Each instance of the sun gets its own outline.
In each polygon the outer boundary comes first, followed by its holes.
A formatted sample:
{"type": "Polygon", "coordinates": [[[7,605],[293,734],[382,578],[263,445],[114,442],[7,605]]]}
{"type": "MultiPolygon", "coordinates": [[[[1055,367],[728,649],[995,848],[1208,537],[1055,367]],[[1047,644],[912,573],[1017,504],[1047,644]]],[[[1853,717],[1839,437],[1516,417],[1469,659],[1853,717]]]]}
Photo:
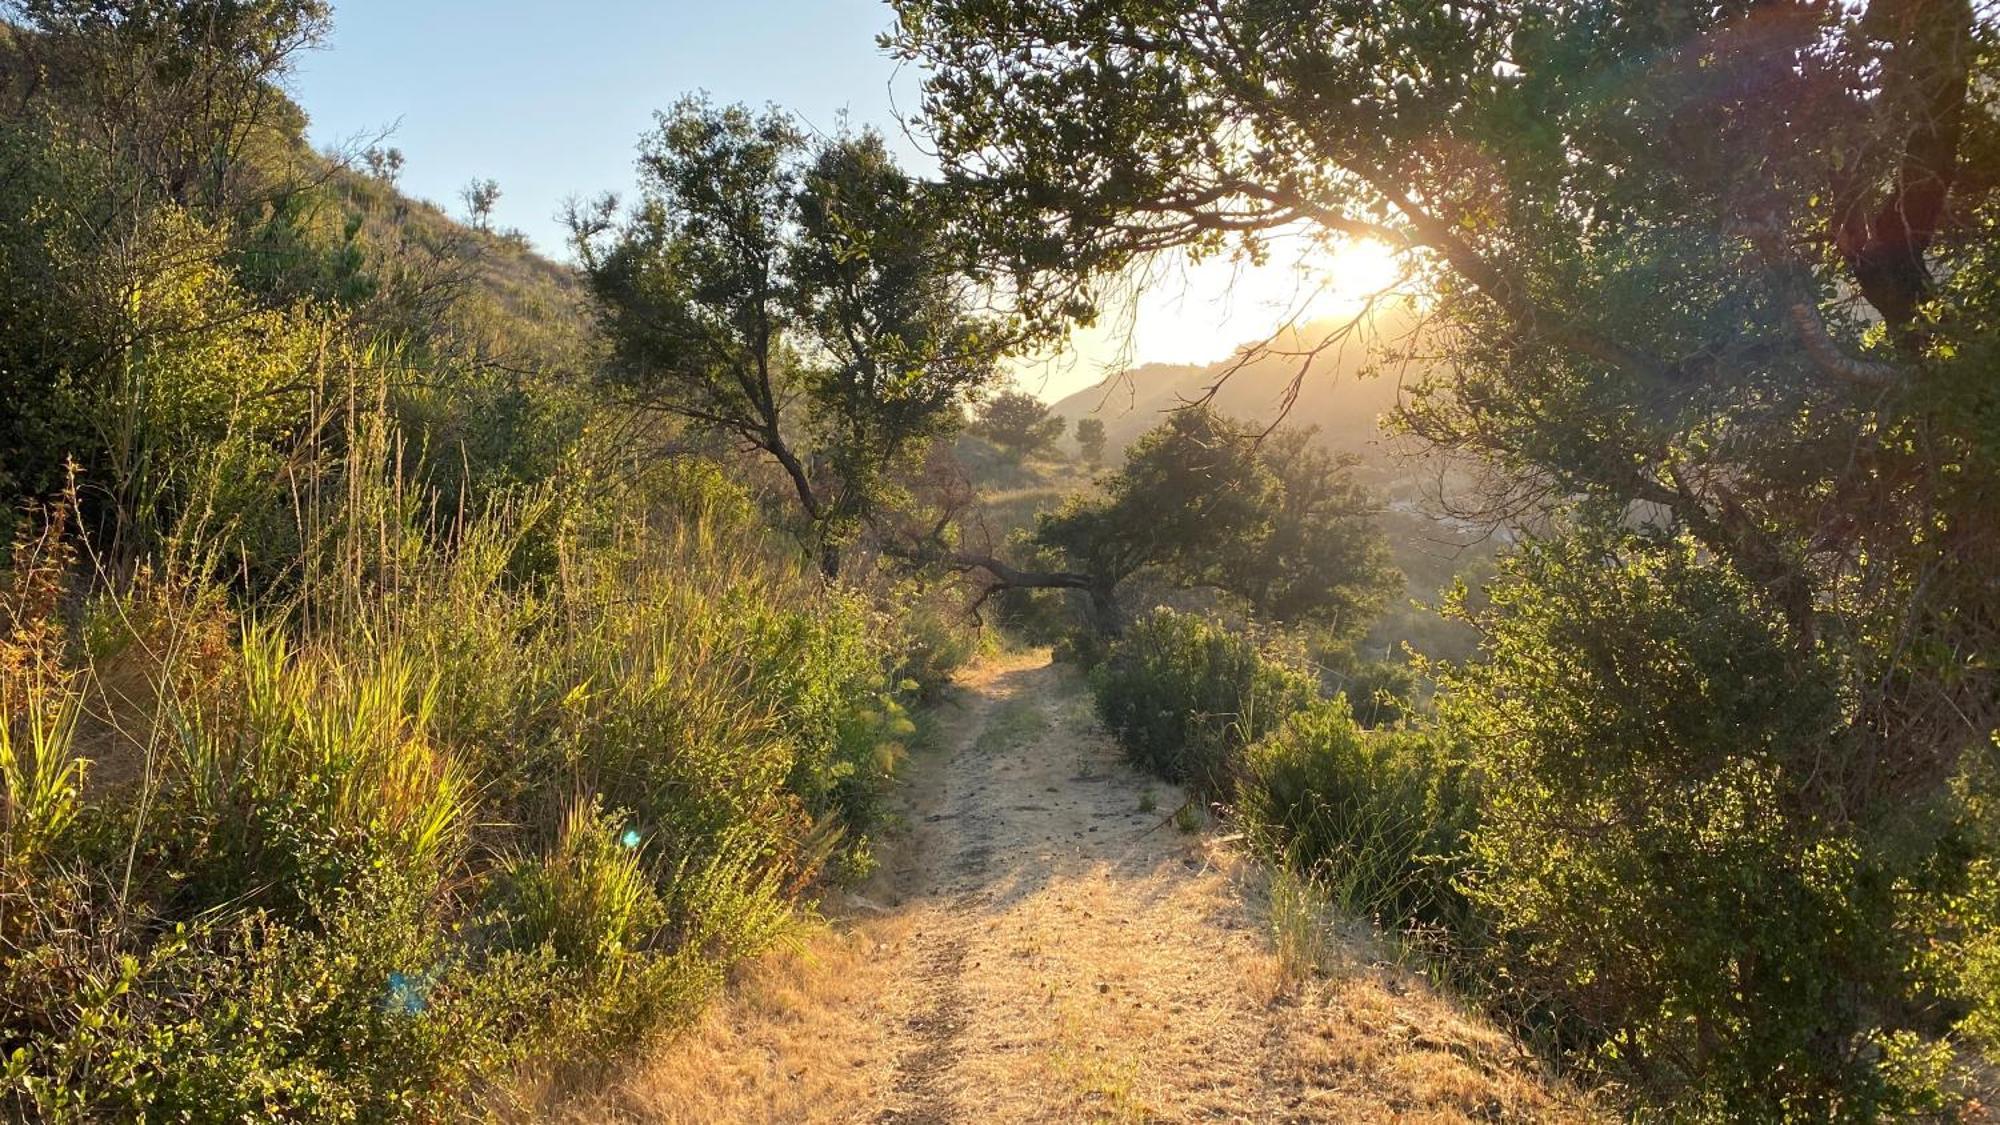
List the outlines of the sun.
{"type": "Polygon", "coordinates": [[[1189,271],[1176,315],[1191,332],[1205,332],[1228,339],[1232,345],[1262,338],[1289,326],[1359,315],[1370,305],[1403,288],[1408,265],[1393,247],[1377,239],[1348,238],[1330,244],[1304,238],[1272,243],[1263,261],[1215,260],[1189,271]]]}
{"type": "Polygon", "coordinates": [[[1345,306],[1357,306],[1399,288],[1406,279],[1406,263],[1394,248],[1379,240],[1371,238],[1351,238],[1342,242],[1327,256],[1323,271],[1326,284],[1323,293],[1327,300],[1345,306]]]}
{"type": "Polygon", "coordinates": [[[1358,238],[1327,242],[1299,229],[1271,238],[1261,261],[1225,254],[1194,262],[1172,255],[1162,256],[1135,282],[1127,301],[1107,311],[1097,325],[1074,333],[1060,357],[1036,357],[1015,364],[1022,379],[1054,398],[1128,367],[1149,362],[1204,364],[1227,358],[1242,346],[1272,338],[1288,328],[1361,316],[1372,302],[1406,289],[1406,261],[1396,248],[1379,240],[1358,238]]]}
{"type": "Polygon", "coordinates": [[[1271,243],[1262,262],[1223,258],[1209,260],[1176,277],[1168,277],[1142,300],[1141,327],[1186,355],[1225,354],[1235,346],[1265,338],[1288,327],[1363,314],[1372,303],[1398,291],[1406,280],[1406,263],[1392,246],[1375,239],[1350,238],[1331,243],[1301,238],[1271,243]]]}

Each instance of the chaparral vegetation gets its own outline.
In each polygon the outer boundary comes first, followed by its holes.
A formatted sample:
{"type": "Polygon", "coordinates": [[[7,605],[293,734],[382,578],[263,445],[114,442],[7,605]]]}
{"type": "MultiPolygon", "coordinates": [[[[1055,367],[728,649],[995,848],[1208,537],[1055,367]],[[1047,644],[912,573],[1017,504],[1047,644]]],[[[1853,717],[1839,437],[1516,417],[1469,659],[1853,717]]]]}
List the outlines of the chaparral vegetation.
{"type": "Polygon", "coordinates": [[[1361,1021],[1411,988],[1458,1014],[1465,1077],[1380,1095],[1383,1114],[1739,1121],[1984,1120],[2000,1093],[2000,12],[1974,0],[1685,4],[1324,0],[888,0],[874,50],[918,91],[904,121],[833,127],[696,93],[662,107],[637,145],[636,191],[572,201],[561,263],[506,226],[502,183],[475,175],[457,217],[404,193],[399,148],[314,148],[290,80],[335,19],[326,0],[0,0],[0,947],[0,1118],[28,1121],[434,1120],[536,1117],[653,1065],[666,1119],[1166,1118],[1352,1119],[1362,1102],[1318,1100],[1325,1074],[1411,1074],[1309,1019],[1361,1021]],[[1332,293],[1212,365],[1142,364],[1059,401],[1023,373],[1120,317],[1163,264],[1257,275],[1303,244],[1297,274],[1332,293]],[[1234,1028],[1150,1059],[1083,1034],[1096,996],[1147,1045],[1210,1029],[1161,1018],[1162,979],[1227,985],[1244,900],[1268,910],[1279,985],[1168,1010],[1234,1028]],[[1068,955],[1093,965],[1094,992],[1036,981],[1047,1028],[1005,1031],[1067,1101],[962,1061],[1022,983],[958,986],[988,956],[1042,969],[1068,955]],[[864,919],[820,1014],[762,974],[843,902],[864,919]],[[1248,1027],[1270,1056],[1219,1059],[1204,1102],[1150,1071],[1245,1048],[1248,1027]],[[1107,939],[1060,895],[1133,875],[1107,939]],[[1120,939],[1156,991],[1119,1009],[1099,943],[1120,939]],[[783,1048],[747,1046],[759,989],[785,996],[783,1048]],[[792,1085],[728,1104],[731,1050],[792,1085]],[[835,1064],[796,1041],[815,1025],[872,1045],[835,1064]],[[955,935],[900,962],[896,917],[955,935]],[[1257,873],[1226,889],[1179,833],[1257,873]],[[1065,815],[1147,819],[1113,847],[1065,815]],[[1096,771],[1090,740],[1124,755],[1131,794],[1096,771]],[[1206,907],[1162,923],[1158,903],[1198,886],[1206,907]],[[896,1008],[895,977],[921,977],[928,1009],[896,1008]],[[1049,815],[1041,838],[994,824],[1049,815]]]}

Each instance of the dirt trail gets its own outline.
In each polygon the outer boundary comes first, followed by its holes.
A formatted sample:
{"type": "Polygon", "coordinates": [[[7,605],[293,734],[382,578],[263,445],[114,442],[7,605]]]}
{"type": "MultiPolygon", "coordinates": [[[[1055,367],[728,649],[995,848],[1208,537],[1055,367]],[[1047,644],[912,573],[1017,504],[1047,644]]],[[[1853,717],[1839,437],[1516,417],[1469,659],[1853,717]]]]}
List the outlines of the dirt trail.
{"type": "Polygon", "coordinates": [[[1358,945],[1341,972],[1292,986],[1270,949],[1270,915],[1255,868],[1210,834],[1183,832],[1173,820],[1184,794],[1127,767],[1096,723],[1078,676],[1038,655],[990,663],[968,678],[947,708],[941,744],[915,761],[903,794],[906,831],[885,848],[885,866],[869,884],[830,909],[836,920],[791,951],[756,965],[692,1034],[667,1044],[604,1090],[566,1109],[571,1120],[840,1122],[1545,1120],[1578,1116],[1508,1039],[1472,1021],[1358,945]]]}

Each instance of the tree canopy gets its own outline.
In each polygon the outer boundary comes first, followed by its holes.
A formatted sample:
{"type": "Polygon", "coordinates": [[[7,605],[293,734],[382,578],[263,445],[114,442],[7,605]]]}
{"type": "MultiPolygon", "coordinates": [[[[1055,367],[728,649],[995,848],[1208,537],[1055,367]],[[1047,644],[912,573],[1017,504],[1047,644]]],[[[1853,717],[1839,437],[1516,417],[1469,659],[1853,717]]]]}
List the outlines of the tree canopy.
{"type": "Polygon", "coordinates": [[[1260,442],[1258,432],[1203,407],[1176,412],[1132,446],[1123,467],[1104,480],[1101,493],[1075,496],[1060,511],[1042,516],[1034,537],[1038,545],[1059,551],[1073,566],[1112,588],[1143,570],[1154,569],[1174,584],[1214,588],[1239,598],[1258,617],[1267,621],[1310,622],[1347,632],[1364,623],[1394,581],[1379,532],[1373,525],[1373,502],[1349,477],[1347,463],[1312,445],[1310,431],[1285,431],[1260,442]]]}
{"type": "Polygon", "coordinates": [[[2000,498],[1995,259],[2000,209],[2000,122],[1994,106],[1995,23],[1962,0],[1903,0],[1871,4],[1318,4],[899,0],[894,48],[928,69],[921,115],[950,181],[1011,267],[1025,308],[1045,316],[1089,315],[1107,276],[1152,251],[1208,252],[1302,228],[1323,239],[1374,237],[1402,250],[1435,301],[1426,353],[1443,359],[1402,414],[1407,427],[1440,446],[1482,457],[1511,482],[1503,517],[1589,499],[1612,508],[1650,504],[1775,596],[1804,638],[1862,638],[1878,659],[1856,663],[1857,726],[1877,733],[1885,770],[1875,784],[1938,786],[2000,719],[2000,680],[1974,653],[2000,648],[2000,527],[1989,518],[2000,498]]]}
{"type": "Polygon", "coordinates": [[[1106,443],[1106,430],[1103,420],[1092,417],[1077,419],[1074,430],[1080,453],[1086,464],[1094,468],[1103,461],[1106,443]]]}
{"type": "Polygon", "coordinates": [[[1066,424],[1064,419],[1053,414],[1047,405],[1031,394],[1016,390],[1004,390],[980,405],[973,429],[976,433],[1018,457],[1052,446],[1060,437],[1066,424]]]}
{"type": "Polygon", "coordinates": [[[895,501],[895,479],[934,439],[960,426],[965,407],[993,376],[1003,333],[970,313],[970,282],[935,193],[902,173],[874,133],[811,142],[791,117],[689,99],[662,115],[642,154],[643,199],[624,217],[611,198],[571,215],[576,242],[613,348],[608,377],[639,403],[740,441],[772,458],[786,473],[828,574],[837,572],[839,546],[873,510],[895,501]]]}

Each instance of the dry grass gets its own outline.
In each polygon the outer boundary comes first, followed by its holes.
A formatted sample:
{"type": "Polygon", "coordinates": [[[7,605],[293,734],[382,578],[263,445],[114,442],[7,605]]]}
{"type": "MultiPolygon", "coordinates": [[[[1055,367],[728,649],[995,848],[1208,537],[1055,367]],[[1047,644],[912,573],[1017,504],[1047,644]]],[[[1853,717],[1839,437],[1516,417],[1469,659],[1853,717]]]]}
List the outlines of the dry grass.
{"type": "Polygon", "coordinates": [[[1511,1038],[1464,1014],[1397,969],[1384,968],[1341,979],[1314,979],[1302,985],[1289,1002],[1273,1006],[1284,1046],[1279,1077],[1293,1090],[1288,1112],[1293,1119],[1320,1121],[1525,1121],[1586,1120],[1594,1116],[1583,1099],[1546,1079],[1537,1060],[1511,1038]]]}
{"type": "Polygon", "coordinates": [[[691,1031],[662,1046],[602,1090],[575,1098],[554,1117],[567,1122],[825,1122],[854,1120],[856,1108],[872,1103],[893,1063],[878,1001],[889,987],[897,966],[887,951],[900,943],[906,921],[887,917],[872,924],[827,925],[819,922],[803,928],[793,943],[740,972],[725,998],[710,1008],[691,1031]]]}
{"type": "MultiPolygon", "coordinates": [[[[1155,790],[1157,810],[1182,804],[1181,793],[1131,772],[1098,730],[1073,675],[1031,656],[984,667],[948,721],[947,748],[920,761],[909,795],[909,832],[890,849],[883,874],[794,949],[761,962],[693,1032],[653,1053],[599,1093],[568,1107],[568,1120],[699,1122],[924,1121],[1575,1121],[1593,1116],[1585,1102],[1545,1078],[1532,1056],[1384,958],[1363,928],[1293,921],[1311,947],[1286,951],[1266,874],[1221,839],[1178,833],[1158,811],[1138,812],[1140,793],[1155,790]]],[[[1289,910],[1318,909],[1301,897],[1289,910]]]]}

